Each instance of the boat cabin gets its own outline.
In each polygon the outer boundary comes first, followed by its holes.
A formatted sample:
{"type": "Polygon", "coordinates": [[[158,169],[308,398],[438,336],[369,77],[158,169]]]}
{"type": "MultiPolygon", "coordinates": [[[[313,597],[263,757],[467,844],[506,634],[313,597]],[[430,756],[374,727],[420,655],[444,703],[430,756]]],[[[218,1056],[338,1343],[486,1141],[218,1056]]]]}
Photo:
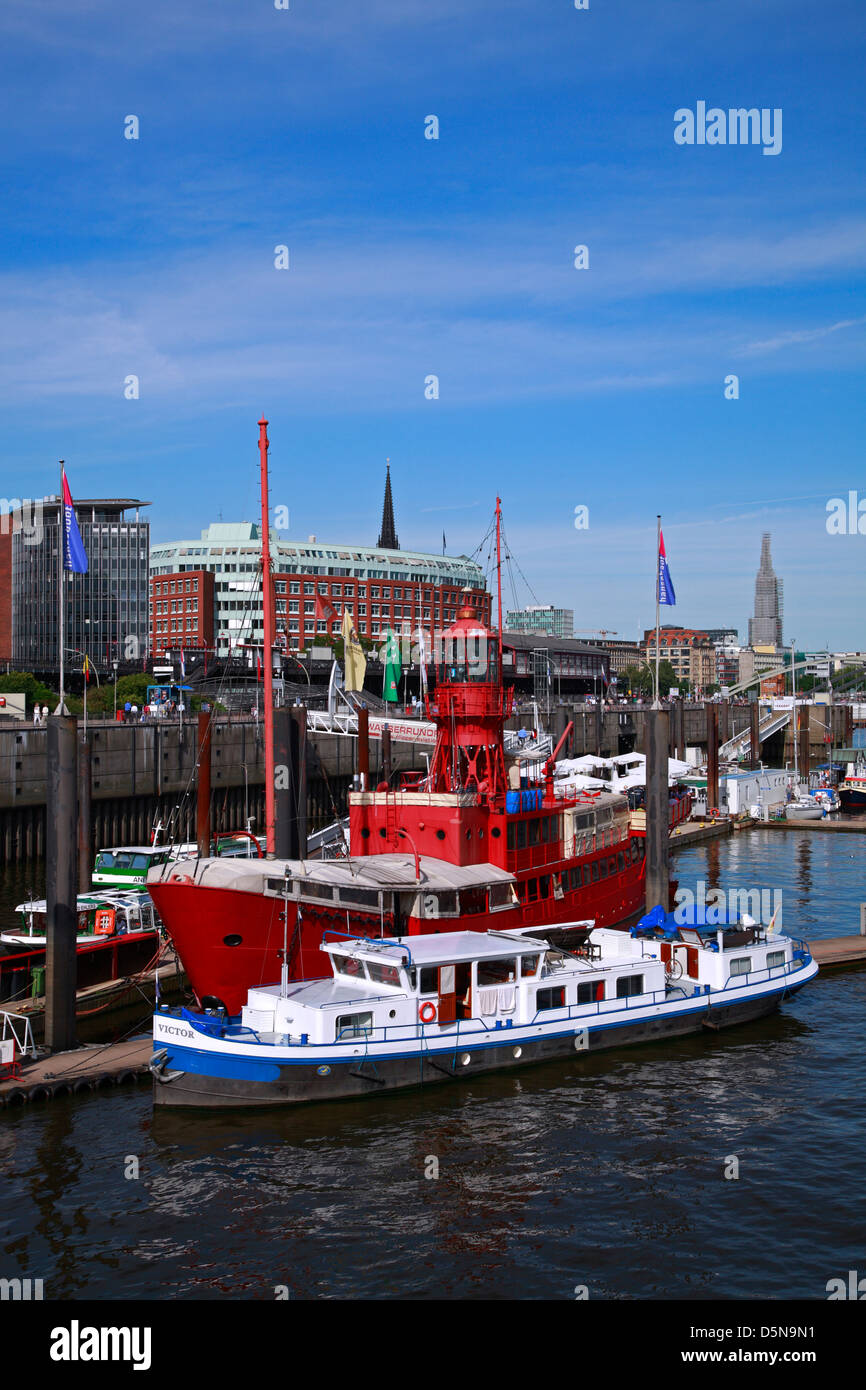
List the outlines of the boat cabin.
{"type": "Polygon", "coordinates": [[[551,1024],[690,998],[737,985],[759,983],[788,974],[803,957],[791,939],[743,922],[715,930],[683,927],[670,932],[629,934],[584,923],[571,924],[588,929],[585,945],[577,952],[565,951],[526,931],[456,932],[395,942],[348,937],[322,943],[333,973],[324,979],[251,989],[238,1024],[225,1026],[224,1035],[253,1032],[261,1041],[346,1043],[362,1051],[365,1042],[416,1038],[423,1034],[465,1036],[518,1027],[548,1032],[551,1024]]]}
{"type": "Polygon", "coordinates": [[[148,872],[153,868],[160,866],[176,856],[172,846],[125,846],[101,850],[97,853],[92,874],[92,884],[96,886],[103,885],[121,888],[125,886],[145,888],[148,872]]]}

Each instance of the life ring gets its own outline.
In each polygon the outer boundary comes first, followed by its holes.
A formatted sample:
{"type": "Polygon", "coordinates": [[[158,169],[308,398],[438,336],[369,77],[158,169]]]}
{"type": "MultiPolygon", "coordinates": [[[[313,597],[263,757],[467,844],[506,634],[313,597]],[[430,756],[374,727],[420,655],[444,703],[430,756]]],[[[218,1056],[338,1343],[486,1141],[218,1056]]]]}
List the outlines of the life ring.
{"type": "Polygon", "coordinates": [[[433,1002],[428,1000],[421,1005],[419,1009],[419,1017],[421,1022],[426,1024],[436,1020],[437,1013],[436,1006],[433,1002]]]}

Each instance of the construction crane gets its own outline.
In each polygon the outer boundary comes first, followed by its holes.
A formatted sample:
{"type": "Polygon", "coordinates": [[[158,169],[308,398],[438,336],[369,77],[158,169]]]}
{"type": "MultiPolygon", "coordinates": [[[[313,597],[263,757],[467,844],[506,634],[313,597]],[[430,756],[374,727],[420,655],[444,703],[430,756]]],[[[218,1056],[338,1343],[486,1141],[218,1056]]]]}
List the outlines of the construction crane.
{"type": "Polygon", "coordinates": [[[618,630],[596,629],[573,629],[577,633],[595,635],[600,635],[604,636],[609,635],[618,635],[618,630]]]}

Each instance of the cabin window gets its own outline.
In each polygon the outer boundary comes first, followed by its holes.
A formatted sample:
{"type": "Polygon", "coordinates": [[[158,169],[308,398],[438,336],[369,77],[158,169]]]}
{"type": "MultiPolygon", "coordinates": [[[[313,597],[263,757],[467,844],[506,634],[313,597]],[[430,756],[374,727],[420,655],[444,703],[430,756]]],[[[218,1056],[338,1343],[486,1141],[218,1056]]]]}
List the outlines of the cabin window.
{"type": "Polygon", "coordinates": [[[526,886],[525,882],[521,881],[515,885],[519,904],[525,903],[526,899],[526,886]]]}
{"type": "Polygon", "coordinates": [[[538,897],[538,884],[536,878],[528,881],[527,885],[528,893],[528,900],[532,902],[536,901],[538,897]]]}
{"type": "Polygon", "coordinates": [[[438,894],[438,912],[432,915],[447,916],[453,916],[457,915],[458,908],[457,901],[457,893],[454,891],[443,891],[438,894]]]}
{"type": "Polygon", "coordinates": [[[299,886],[302,896],[323,899],[330,901],[334,901],[334,887],[330,884],[324,884],[308,881],[300,880],[299,886]]]}
{"type": "Polygon", "coordinates": [[[625,998],[640,995],[644,992],[643,983],[644,978],[642,974],[636,975],[620,976],[617,980],[616,998],[625,998]]]}
{"type": "Polygon", "coordinates": [[[548,843],[549,839],[549,821],[547,817],[543,817],[540,822],[541,838],[542,843],[548,843]]]}
{"type": "Polygon", "coordinates": [[[477,967],[477,981],[479,987],[503,984],[515,981],[517,972],[517,963],[515,958],[499,958],[491,960],[479,960],[477,967]]]}
{"type": "MultiPolygon", "coordinates": [[[[606,859],[601,861],[595,861],[597,862],[601,879],[605,879],[607,875],[607,863],[606,859]]],[[[593,867],[595,868],[596,864],[594,863],[593,867]]]]}
{"type": "Polygon", "coordinates": [[[514,849],[515,836],[514,835],[514,822],[508,824],[507,829],[507,847],[510,851],[514,849]]]}
{"type": "Polygon", "coordinates": [[[366,977],[364,966],[364,962],[352,957],[337,957],[336,959],[338,972],[342,975],[355,981],[365,979],[366,977]]]}
{"type": "Polygon", "coordinates": [[[605,985],[603,980],[594,981],[579,983],[577,989],[577,1004],[583,1004],[601,1001],[605,998],[605,985]]]}
{"type": "Polygon", "coordinates": [[[539,820],[536,818],[528,822],[528,843],[530,847],[538,845],[540,839],[539,820]]]}
{"type": "Polygon", "coordinates": [[[597,882],[599,878],[599,861],[593,860],[591,867],[592,882],[597,882]]]}
{"type": "Polygon", "coordinates": [[[340,888],[338,892],[338,900],[342,905],[365,906],[379,908],[379,891],[358,889],[340,888]]]}
{"type": "Polygon", "coordinates": [[[392,964],[376,961],[367,961],[367,968],[370,979],[376,983],[391,985],[400,985],[400,972],[398,967],[392,964]]]}
{"type": "Polygon", "coordinates": [[[625,865],[625,857],[624,852],[620,851],[617,856],[617,863],[618,871],[623,872],[625,865]]]}
{"type": "MultiPolygon", "coordinates": [[[[582,868],[583,885],[588,885],[590,881],[590,866],[585,864],[582,868]]],[[[579,870],[575,870],[576,874],[580,872],[579,870]]]]}
{"type": "Polygon", "coordinates": [[[539,896],[542,898],[546,898],[550,896],[550,885],[551,881],[549,875],[545,875],[540,878],[539,883],[540,887],[539,896]]]}
{"type": "Polygon", "coordinates": [[[551,987],[537,990],[536,995],[536,1012],[563,1007],[565,1002],[565,987],[551,987]]]}
{"type": "Polygon", "coordinates": [[[420,971],[420,979],[419,992],[421,995],[438,993],[438,971],[437,967],[422,967],[420,971]]]}
{"type": "Polygon", "coordinates": [[[459,897],[461,914],[470,915],[482,913],[486,910],[486,890],[483,886],[461,889],[459,897]]]}
{"type": "Polygon", "coordinates": [[[785,950],[768,952],[767,957],[767,968],[771,969],[779,966],[785,964],[785,950]]]}
{"type": "Polygon", "coordinates": [[[614,876],[616,872],[617,867],[615,858],[611,857],[608,862],[608,871],[610,876],[614,876]]]}
{"type": "Polygon", "coordinates": [[[569,891],[569,875],[568,871],[563,871],[560,875],[560,885],[563,893],[569,891]]]}
{"type": "Polygon", "coordinates": [[[337,1016],[336,1023],[335,1037],[337,1041],[360,1036],[368,1036],[373,1026],[373,1016],[372,1011],[359,1013],[337,1016]]]}
{"type": "Polygon", "coordinates": [[[730,976],[745,975],[750,974],[752,967],[751,957],[739,957],[731,960],[729,972],[730,976]]]}
{"type": "Polygon", "coordinates": [[[511,885],[507,883],[491,884],[489,890],[489,904],[490,910],[510,906],[512,902],[512,894],[511,885]]]}
{"type": "Polygon", "coordinates": [[[540,957],[539,953],[532,955],[526,955],[521,958],[521,973],[522,977],[534,976],[537,974],[540,957]]]}
{"type": "Polygon", "coordinates": [[[636,861],[639,856],[638,842],[632,839],[630,848],[631,858],[632,862],[636,861]]]}
{"type": "Polygon", "coordinates": [[[525,821],[519,821],[516,826],[516,846],[518,850],[526,848],[527,840],[527,826],[525,821]]]}

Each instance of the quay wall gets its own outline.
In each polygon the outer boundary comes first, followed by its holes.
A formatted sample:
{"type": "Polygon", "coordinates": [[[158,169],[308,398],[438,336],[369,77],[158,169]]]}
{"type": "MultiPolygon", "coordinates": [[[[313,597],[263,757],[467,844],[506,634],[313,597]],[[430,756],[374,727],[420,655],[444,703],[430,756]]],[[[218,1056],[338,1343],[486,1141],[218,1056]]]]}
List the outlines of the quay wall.
{"type": "MultiPolygon", "coordinates": [[[[172,839],[194,840],[197,722],[125,725],[111,721],[89,721],[87,734],[92,760],[92,849],[113,844],[148,843],[152,826],[161,819],[172,839]]],[[[45,842],[47,730],[17,723],[0,727],[0,865],[43,855],[45,842]]],[[[224,717],[214,722],[212,769],[212,818],[215,831],[243,829],[248,816],[258,832],[264,825],[264,736],[261,722],[247,717],[224,717]]],[[[601,713],[600,707],[562,703],[551,708],[549,726],[556,742],[572,719],[571,755],[595,754],[607,757],[630,751],[645,751],[646,707],[611,708],[601,713]]],[[[357,763],[356,739],[318,733],[307,738],[307,826],[310,833],[344,814],[357,763]]],[[[845,707],[811,707],[810,756],[813,764],[826,760],[825,738],[830,730],[835,744],[851,743],[845,707]]],[[[706,747],[706,714],[703,706],[683,706],[684,735],[687,746],[706,747]]],[[[426,767],[422,745],[393,742],[392,767],[396,771],[426,767]]],[[[779,766],[794,759],[789,731],[763,744],[764,760],[779,766]]],[[[748,727],[749,708],[735,705],[729,709],[729,737],[748,727]]],[[[371,738],[371,774],[379,781],[382,765],[380,742],[371,738]]],[[[525,708],[508,721],[514,729],[529,723],[531,716],[525,708]]]]}

